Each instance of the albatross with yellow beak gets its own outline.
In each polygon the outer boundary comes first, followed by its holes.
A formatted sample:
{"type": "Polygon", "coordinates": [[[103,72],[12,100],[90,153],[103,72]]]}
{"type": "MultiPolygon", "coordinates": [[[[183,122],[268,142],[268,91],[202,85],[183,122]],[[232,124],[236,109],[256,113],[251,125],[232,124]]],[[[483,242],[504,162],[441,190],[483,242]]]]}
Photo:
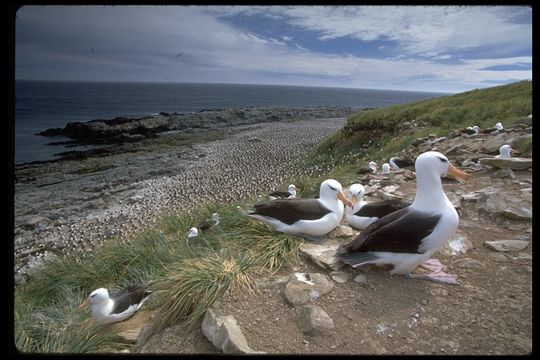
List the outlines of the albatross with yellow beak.
{"type": "Polygon", "coordinates": [[[344,203],[348,206],[352,207],[352,203],[345,196],[342,190],[342,185],[337,181],[333,179],[328,179],[321,183],[320,188],[320,194],[319,198],[304,198],[278,199],[257,204],[254,205],[255,210],[244,212],[249,216],[264,222],[272,226],[276,231],[288,234],[300,236],[311,241],[321,241],[327,233],[334,229],[339,224],[343,217],[344,211],[344,203]]]}
{"type": "Polygon", "coordinates": [[[456,210],[443,191],[441,177],[449,174],[464,180],[468,180],[470,175],[455,168],[442,153],[430,151],[422,154],[417,158],[415,163],[417,182],[417,189],[414,201],[411,205],[387,215],[370,224],[352,243],[338,249],[337,254],[342,261],[354,267],[366,264],[392,264],[394,267],[390,274],[403,274],[411,278],[426,279],[442,283],[457,284],[457,279],[453,276],[442,271],[443,265],[437,261],[428,259],[456,232],[459,221],[459,217],[456,210]],[[419,264],[433,271],[429,274],[410,274],[419,264]]]}

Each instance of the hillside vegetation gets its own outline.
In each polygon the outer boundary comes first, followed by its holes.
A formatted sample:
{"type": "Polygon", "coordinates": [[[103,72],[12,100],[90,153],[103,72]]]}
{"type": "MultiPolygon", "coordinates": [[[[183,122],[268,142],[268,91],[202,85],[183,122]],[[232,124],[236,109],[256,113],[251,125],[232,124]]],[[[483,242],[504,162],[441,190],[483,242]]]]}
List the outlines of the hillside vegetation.
{"type": "MultiPolygon", "coordinates": [[[[302,239],[285,235],[277,235],[240,212],[237,207],[244,208],[257,201],[255,193],[250,198],[231,205],[215,204],[200,209],[195,213],[174,213],[129,241],[112,238],[109,245],[97,251],[95,255],[81,260],[69,257],[52,260],[40,271],[15,290],[15,345],[22,352],[94,352],[115,347],[114,339],[99,332],[99,327],[88,325],[89,311],[81,312],[77,307],[91,291],[98,287],[121,287],[133,282],[149,283],[152,289],[161,295],[150,301],[148,307],[159,310],[153,333],[179,322],[184,322],[187,330],[199,324],[206,310],[228,291],[236,288],[252,290],[254,274],[269,273],[295,262],[302,239]],[[194,244],[186,242],[185,236],[192,225],[207,217],[214,212],[220,212],[222,219],[219,228],[203,236],[194,244]]],[[[357,166],[372,160],[386,159],[388,154],[397,153],[409,146],[415,138],[433,133],[441,136],[461,127],[477,125],[483,128],[490,127],[500,120],[507,127],[532,112],[532,85],[530,81],[523,82],[386,108],[359,112],[350,116],[345,127],[320,144],[310,161],[333,166],[326,177],[333,177],[345,184],[356,177],[357,166]]],[[[282,187],[294,182],[300,189],[302,197],[317,196],[321,178],[294,178],[286,180],[282,187]]],[[[531,143],[524,143],[519,151],[530,151],[531,143]]]]}
{"type": "Polygon", "coordinates": [[[358,163],[357,160],[365,158],[365,163],[378,158],[385,158],[400,151],[410,145],[415,138],[435,134],[439,136],[446,136],[453,130],[477,125],[482,129],[491,128],[499,121],[506,127],[510,127],[521,118],[532,113],[532,81],[523,81],[506,85],[483,89],[478,89],[450,96],[446,96],[383,108],[358,112],[350,116],[342,130],[336,133],[320,144],[312,158],[315,161],[329,161],[335,164],[358,163]]]}

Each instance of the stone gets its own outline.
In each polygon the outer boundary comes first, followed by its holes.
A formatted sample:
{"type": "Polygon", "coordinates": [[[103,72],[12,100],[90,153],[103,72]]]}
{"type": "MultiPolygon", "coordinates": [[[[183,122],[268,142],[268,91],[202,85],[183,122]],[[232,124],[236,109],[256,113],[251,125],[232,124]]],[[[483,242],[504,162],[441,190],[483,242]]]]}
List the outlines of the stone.
{"type": "Polygon", "coordinates": [[[504,179],[515,179],[515,176],[513,172],[510,168],[503,168],[505,169],[501,169],[491,174],[491,177],[495,178],[504,179]]]}
{"type": "Polygon", "coordinates": [[[491,194],[483,194],[479,199],[477,204],[479,211],[498,216],[503,216],[510,219],[519,220],[532,221],[532,212],[528,206],[531,203],[518,199],[510,194],[493,193],[491,194]]]}
{"type": "Polygon", "coordinates": [[[355,282],[360,285],[360,286],[365,287],[368,285],[367,280],[367,278],[365,274],[361,273],[354,278],[354,282],[355,282]]]}
{"type": "Polygon", "coordinates": [[[333,282],[324,274],[316,273],[311,273],[307,274],[301,273],[295,273],[288,282],[285,287],[284,294],[287,301],[294,306],[302,305],[315,300],[321,296],[331,292],[334,286],[333,282]]]}
{"type": "Polygon", "coordinates": [[[528,245],[529,243],[528,241],[516,240],[498,240],[496,241],[487,241],[486,240],[485,245],[490,248],[497,251],[507,252],[508,251],[521,250],[525,249],[528,245]]]}
{"type": "Polygon", "coordinates": [[[355,234],[354,230],[349,226],[345,225],[339,225],[329,233],[327,235],[328,238],[346,238],[354,236],[355,234]]]}
{"type": "Polygon", "coordinates": [[[466,268],[475,269],[484,268],[484,265],[478,261],[471,258],[464,258],[453,261],[450,265],[455,267],[466,268]]]}
{"type": "Polygon", "coordinates": [[[224,353],[261,353],[252,350],[248,345],[246,339],[237,323],[236,319],[232,315],[226,316],[219,316],[210,308],[206,313],[201,326],[202,333],[211,341],[213,345],[224,353]]]}
{"type": "Polygon", "coordinates": [[[299,249],[300,253],[307,257],[317,265],[324,269],[337,271],[342,268],[344,264],[336,255],[336,251],[340,244],[332,243],[319,244],[311,243],[303,243],[299,249]]]}
{"type": "Polygon", "coordinates": [[[333,271],[329,274],[332,279],[338,283],[346,283],[348,280],[349,274],[343,271],[333,271]]]}
{"type": "Polygon", "coordinates": [[[330,317],[321,307],[314,305],[306,305],[301,308],[296,317],[296,323],[300,331],[304,333],[310,333],[310,334],[323,332],[326,330],[332,329],[334,326],[334,322],[330,317]]]}
{"type": "Polygon", "coordinates": [[[444,254],[454,256],[464,254],[469,250],[475,248],[471,241],[467,239],[464,235],[457,234],[457,235],[447,241],[439,251],[444,254]]]}
{"type": "Polygon", "coordinates": [[[495,168],[504,169],[520,170],[524,170],[532,168],[532,158],[521,158],[514,157],[510,158],[480,158],[479,160],[481,164],[491,166],[495,168]]]}

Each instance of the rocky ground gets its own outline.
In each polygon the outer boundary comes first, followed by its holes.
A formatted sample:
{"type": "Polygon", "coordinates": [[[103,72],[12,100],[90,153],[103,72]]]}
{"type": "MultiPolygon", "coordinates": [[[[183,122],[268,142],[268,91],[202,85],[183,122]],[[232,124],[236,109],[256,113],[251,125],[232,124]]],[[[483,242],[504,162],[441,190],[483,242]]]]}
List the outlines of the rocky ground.
{"type": "MultiPolygon", "coordinates": [[[[473,174],[473,179],[465,184],[449,178],[443,179],[443,187],[461,216],[458,233],[436,256],[447,267],[446,271],[458,277],[459,285],[447,285],[389,275],[387,267],[372,267],[353,269],[336,262],[333,253],[338,244],[350,242],[357,233],[345,224],[336,231],[314,252],[312,244],[304,246],[300,261],[291,268],[283,268],[272,277],[258,279],[259,291],[254,294],[235,290],[212,308],[216,322],[229,318],[229,337],[241,330],[243,336],[235,339],[245,351],[275,354],[356,354],[519,355],[532,353],[532,164],[521,170],[501,169],[477,163],[471,159],[493,158],[502,143],[512,143],[520,138],[532,136],[531,127],[519,127],[497,136],[483,135],[469,139],[460,135],[447,138],[428,137],[417,140],[407,154],[413,157],[424,151],[435,149],[442,152],[457,166],[473,174]],[[314,285],[299,281],[295,273],[308,274],[314,285]],[[317,314],[311,322],[305,317],[311,310],[317,314]]],[[[180,337],[172,327],[153,337],[145,344],[130,351],[146,353],[221,353],[200,330],[187,338],[180,337]]],[[[415,190],[415,175],[407,171],[400,171],[389,176],[371,175],[358,179],[367,186],[368,200],[396,197],[412,200],[415,190]]],[[[510,162],[502,167],[514,167],[510,162]]]]}
{"type": "MultiPolygon", "coordinates": [[[[320,118],[295,121],[270,122],[232,127],[220,130],[222,139],[201,143],[186,144],[184,131],[172,131],[161,133],[159,137],[122,145],[121,151],[115,150],[107,156],[89,157],[84,159],[20,165],[15,168],[14,219],[15,280],[20,282],[29,270],[36,268],[45,257],[58,254],[72,254],[75,249],[83,254],[90,254],[112,235],[129,240],[129,235],[151,225],[165,213],[196,208],[205,203],[218,201],[225,202],[241,199],[256,193],[264,193],[276,190],[292,176],[321,173],[322,168],[308,168],[302,164],[302,159],[321,140],[344,125],[345,118],[320,118]]],[[[204,133],[210,139],[219,137],[204,133]]]]}

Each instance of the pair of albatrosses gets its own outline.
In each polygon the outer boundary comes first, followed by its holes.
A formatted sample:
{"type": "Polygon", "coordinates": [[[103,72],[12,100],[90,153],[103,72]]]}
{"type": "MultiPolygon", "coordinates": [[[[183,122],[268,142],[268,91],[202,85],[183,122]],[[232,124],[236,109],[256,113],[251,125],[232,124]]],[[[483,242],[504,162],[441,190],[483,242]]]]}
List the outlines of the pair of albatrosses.
{"type": "MultiPolygon", "coordinates": [[[[420,278],[444,283],[457,284],[456,278],[442,271],[443,266],[437,261],[428,261],[433,254],[456,232],[459,221],[458,213],[443,191],[441,177],[449,174],[467,181],[470,175],[454,167],[443,154],[433,151],[422,153],[416,160],[415,165],[417,180],[417,191],[412,204],[382,217],[368,225],[352,243],[338,249],[338,256],[346,263],[354,267],[366,264],[394,264],[391,274],[404,274],[412,278],[420,278]],[[428,275],[410,274],[419,264],[434,271],[428,275]]],[[[302,199],[276,200],[255,205],[255,210],[246,214],[271,225],[279,232],[302,236],[310,240],[319,241],[341,221],[343,214],[343,203],[352,208],[354,203],[344,197],[340,183],[330,178],[321,184],[319,199],[302,199]]]]}
{"type": "Polygon", "coordinates": [[[361,234],[350,244],[340,247],[337,252],[342,261],[354,267],[366,264],[392,264],[394,267],[390,274],[403,274],[412,278],[426,279],[442,283],[457,284],[455,277],[442,271],[443,266],[436,260],[429,258],[456,232],[459,221],[459,217],[456,210],[443,191],[441,177],[449,174],[464,180],[468,180],[470,175],[455,168],[442,153],[430,151],[422,154],[416,159],[415,166],[417,181],[417,190],[414,200],[411,205],[384,216],[367,226],[361,234]],[[430,274],[423,275],[410,273],[419,265],[434,271],[430,274]]]}

